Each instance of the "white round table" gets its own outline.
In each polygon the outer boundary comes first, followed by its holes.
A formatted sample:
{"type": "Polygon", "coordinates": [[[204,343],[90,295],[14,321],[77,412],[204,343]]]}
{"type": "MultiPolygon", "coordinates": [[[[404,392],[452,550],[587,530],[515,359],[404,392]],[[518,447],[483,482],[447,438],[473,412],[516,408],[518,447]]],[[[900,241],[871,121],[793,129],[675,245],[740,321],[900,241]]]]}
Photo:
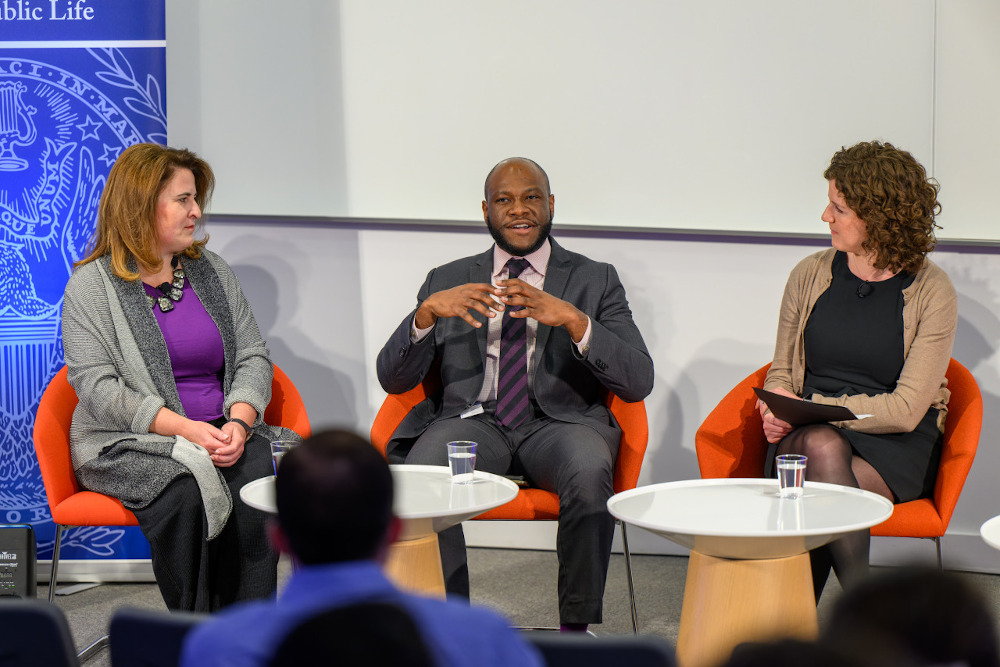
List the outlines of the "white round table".
{"type": "Polygon", "coordinates": [[[988,545],[996,549],[1000,550],[1000,515],[988,520],[981,525],[980,532],[981,536],[988,545]]]}
{"type": "MultiPolygon", "coordinates": [[[[453,484],[448,466],[390,465],[394,483],[394,512],[403,522],[403,529],[398,541],[390,547],[386,568],[388,575],[401,587],[443,597],[445,593],[437,533],[514,499],[518,492],[517,486],[507,478],[475,470],[474,482],[466,484],[453,484]]],[[[248,505],[267,512],[276,512],[273,476],[256,480],[245,485],[240,492],[241,499],[248,505]]]]}
{"type": "Polygon", "coordinates": [[[779,498],[776,479],[704,479],[655,484],[617,494],[608,500],[608,510],[617,518],[655,533],[691,549],[677,649],[682,667],[713,665],[725,661],[734,646],[745,641],[763,641],[780,636],[813,637],[818,631],[808,552],[845,533],[869,528],[891,517],[892,503],[877,494],[838,485],[806,482],[803,496],[796,500],[779,498]]]}

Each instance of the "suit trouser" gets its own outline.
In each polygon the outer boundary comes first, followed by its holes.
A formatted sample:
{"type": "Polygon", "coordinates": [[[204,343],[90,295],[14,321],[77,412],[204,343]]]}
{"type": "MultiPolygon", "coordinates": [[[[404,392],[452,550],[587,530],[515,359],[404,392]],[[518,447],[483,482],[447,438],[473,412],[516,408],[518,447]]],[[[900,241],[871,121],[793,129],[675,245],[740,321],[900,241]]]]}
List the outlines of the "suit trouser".
{"type": "MultiPolygon", "coordinates": [[[[455,440],[470,440],[478,443],[476,469],[497,474],[523,473],[530,485],[557,493],[561,499],[557,539],[559,609],[561,623],[601,623],[602,604],[615,522],[605,506],[613,491],[614,453],[599,432],[587,426],[557,421],[543,415],[512,430],[497,424],[489,410],[484,414],[464,419],[454,418],[434,422],[416,441],[404,459],[409,464],[447,465],[446,443],[455,440]]],[[[446,587],[449,593],[469,596],[469,580],[464,535],[460,525],[438,534],[446,587]]]]}

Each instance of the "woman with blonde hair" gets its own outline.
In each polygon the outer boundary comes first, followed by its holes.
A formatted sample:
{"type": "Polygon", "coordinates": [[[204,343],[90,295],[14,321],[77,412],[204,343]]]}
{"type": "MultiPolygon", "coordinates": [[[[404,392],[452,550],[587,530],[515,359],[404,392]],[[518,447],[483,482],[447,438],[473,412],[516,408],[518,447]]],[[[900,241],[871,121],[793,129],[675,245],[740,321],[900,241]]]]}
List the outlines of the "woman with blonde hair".
{"type": "Polygon", "coordinates": [[[99,206],[97,229],[89,256],[79,262],[67,285],[63,304],[63,340],[69,380],[79,397],[70,432],[73,464],[81,487],[116,497],[135,513],[151,548],[153,571],[168,609],[211,611],[238,600],[270,596],[276,588],[276,556],[265,539],[265,517],[237,500],[241,485],[272,473],[268,440],[296,436],[261,422],[269,400],[273,367],[249,305],[231,268],[217,255],[204,248],[207,238],[196,238],[200,220],[215,185],[210,166],[192,152],[151,144],[136,144],[123,151],[111,170],[99,206]]]}

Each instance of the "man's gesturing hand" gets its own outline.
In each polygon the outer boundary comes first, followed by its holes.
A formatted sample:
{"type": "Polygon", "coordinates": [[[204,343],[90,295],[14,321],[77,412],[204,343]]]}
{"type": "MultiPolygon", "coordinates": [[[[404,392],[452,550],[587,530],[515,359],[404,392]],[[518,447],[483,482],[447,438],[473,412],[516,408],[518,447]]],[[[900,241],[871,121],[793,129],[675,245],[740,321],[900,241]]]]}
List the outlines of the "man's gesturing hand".
{"type": "Polygon", "coordinates": [[[421,304],[416,311],[414,323],[418,329],[425,329],[431,326],[440,318],[460,317],[474,327],[480,327],[481,323],[472,316],[470,310],[474,310],[488,317],[495,317],[497,312],[501,312],[503,307],[492,295],[495,289],[491,284],[477,283],[469,283],[431,294],[421,304]]]}
{"type": "Polygon", "coordinates": [[[524,306],[521,310],[511,312],[511,317],[525,318],[529,317],[545,325],[564,327],[571,336],[574,342],[580,342],[587,330],[588,320],[586,315],[573,305],[534,287],[519,279],[500,280],[494,291],[506,306],[524,306]]]}

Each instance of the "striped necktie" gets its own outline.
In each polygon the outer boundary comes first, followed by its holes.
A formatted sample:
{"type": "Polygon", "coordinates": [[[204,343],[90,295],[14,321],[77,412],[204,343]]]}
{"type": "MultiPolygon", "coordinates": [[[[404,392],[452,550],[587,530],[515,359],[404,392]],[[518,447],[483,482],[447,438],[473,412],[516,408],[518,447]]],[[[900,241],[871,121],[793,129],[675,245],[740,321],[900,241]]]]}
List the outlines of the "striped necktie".
{"type": "MultiPolygon", "coordinates": [[[[510,317],[510,313],[521,309],[522,306],[508,306],[504,312],[502,320],[497,391],[496,420],[511,430],[525,421],[529,414],[529,404],[527,378],[527,352],[526,319],[510,317]]],[[[512,258],[507,263],[508,279],[517,278],[529,264],[526,260],[512,258]]]]}

